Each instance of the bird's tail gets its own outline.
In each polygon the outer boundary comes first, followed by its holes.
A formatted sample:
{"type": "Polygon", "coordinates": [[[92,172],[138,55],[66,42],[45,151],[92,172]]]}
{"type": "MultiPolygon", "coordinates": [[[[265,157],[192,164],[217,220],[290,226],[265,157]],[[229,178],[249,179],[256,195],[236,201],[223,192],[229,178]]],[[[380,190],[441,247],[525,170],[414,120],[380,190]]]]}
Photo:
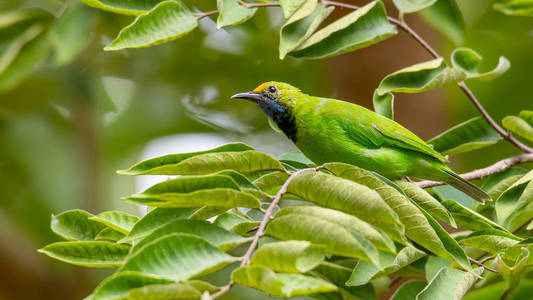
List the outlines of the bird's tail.
{"type": "Polygon", "coordinates": [[[458,189],[474,199],[484,204],[486,200],[487,201],[492,201],[491,197],[481,189],[464,179],[450,170],[441,170],[446,173],[447,177],[448,177],[446,181],[448,183],[452,186],[458,189]]]}

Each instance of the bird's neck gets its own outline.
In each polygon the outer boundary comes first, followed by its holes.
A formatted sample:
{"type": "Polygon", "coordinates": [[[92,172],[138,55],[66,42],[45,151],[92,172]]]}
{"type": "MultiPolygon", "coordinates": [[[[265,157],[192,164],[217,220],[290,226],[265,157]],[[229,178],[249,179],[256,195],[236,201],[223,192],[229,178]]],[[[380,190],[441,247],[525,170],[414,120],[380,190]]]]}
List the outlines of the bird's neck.
{"type": "Polygon", "coordinates": [[[292,108],[286,105],[277,102],[273,100],[272,101],[258,102],[258,105],[263,112],[270,118],[274,121],[279,128],[291,141],[296,142],[296,137],[297,129],[295,119],[292,108]]]}

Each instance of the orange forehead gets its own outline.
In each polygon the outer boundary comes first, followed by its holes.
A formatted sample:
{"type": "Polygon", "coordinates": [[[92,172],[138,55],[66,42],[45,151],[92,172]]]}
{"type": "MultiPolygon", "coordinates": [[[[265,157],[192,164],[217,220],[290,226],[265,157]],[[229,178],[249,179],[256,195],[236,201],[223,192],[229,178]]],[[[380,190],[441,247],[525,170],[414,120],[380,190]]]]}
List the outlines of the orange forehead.
{"type": "Polygon", "coordinates": [[[253,91],[253,92],[258,93],[264,90],[268,83],[266,82],[260,85],[256,88],[253,91]]]}

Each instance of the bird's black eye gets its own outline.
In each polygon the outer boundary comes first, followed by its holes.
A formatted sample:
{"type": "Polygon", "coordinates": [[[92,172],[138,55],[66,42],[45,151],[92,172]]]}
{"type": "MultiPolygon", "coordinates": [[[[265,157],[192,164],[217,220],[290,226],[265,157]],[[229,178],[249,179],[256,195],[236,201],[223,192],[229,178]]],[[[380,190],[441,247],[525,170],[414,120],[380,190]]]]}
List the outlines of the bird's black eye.
{"type": "Polygon", "coordinates": [[[269,92],[272,93],[276,93],[277,91],[276,87],[272,86],[269,86],[268,89],[269,92]]]}

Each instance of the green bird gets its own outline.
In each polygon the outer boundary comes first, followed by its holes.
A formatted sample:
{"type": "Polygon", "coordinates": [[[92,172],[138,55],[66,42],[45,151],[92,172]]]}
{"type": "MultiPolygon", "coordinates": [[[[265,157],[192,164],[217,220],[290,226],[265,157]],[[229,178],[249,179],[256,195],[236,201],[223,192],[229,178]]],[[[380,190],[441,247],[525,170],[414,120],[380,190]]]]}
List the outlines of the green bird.
{"type": "Polygon", "coordinates": [[[343,162],[376,172],[390,179],[399,179],[407,176],[411,177],[445,182],[462,191],[476,200],[482,202],[490,200],[490,196],[474,185],[459,176],[446,165],[446,158],[414,134],[396,122],[361,106],[340,100],[316,97],[305,94],[295,87],[283,82],[265,82],[250,92],[234,94],[231,98],[247,99],[255,103],[308,158],[318,165],[329,162],[343,162]]]}

